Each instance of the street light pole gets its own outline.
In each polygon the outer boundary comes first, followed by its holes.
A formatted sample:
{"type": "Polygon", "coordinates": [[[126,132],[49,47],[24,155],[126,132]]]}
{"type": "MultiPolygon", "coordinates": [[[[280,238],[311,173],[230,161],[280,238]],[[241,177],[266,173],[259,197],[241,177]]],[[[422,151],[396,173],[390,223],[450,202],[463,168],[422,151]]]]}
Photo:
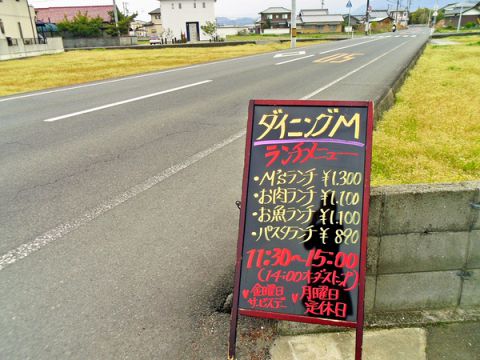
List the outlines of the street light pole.
{"type": "Polygon", "coordinates": [[[296,24],[296,0],[292,0],[291,20],[291,32],[290,30],[291,36],[291,48],[295,48],[296,46],[296,37],[297,33],[296,24]]]}

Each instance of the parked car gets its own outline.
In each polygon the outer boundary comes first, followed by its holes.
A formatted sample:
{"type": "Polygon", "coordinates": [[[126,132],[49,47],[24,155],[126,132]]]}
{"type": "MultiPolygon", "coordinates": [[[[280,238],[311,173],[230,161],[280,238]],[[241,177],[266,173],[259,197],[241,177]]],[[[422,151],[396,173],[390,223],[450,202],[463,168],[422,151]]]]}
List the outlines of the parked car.
{"type": "Polygon", "coordinates": [[[150,38],[150,45],[152,45],[161,44],[162,42],[158,36],[153,36],[151,37],[150,38]]]}

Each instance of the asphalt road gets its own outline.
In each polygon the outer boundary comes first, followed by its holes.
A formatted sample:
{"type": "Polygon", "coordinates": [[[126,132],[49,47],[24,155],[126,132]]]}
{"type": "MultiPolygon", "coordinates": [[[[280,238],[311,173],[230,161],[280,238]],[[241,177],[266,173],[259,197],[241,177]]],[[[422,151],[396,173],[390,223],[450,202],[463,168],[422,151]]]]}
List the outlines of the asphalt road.
{"type": "Polygon", "coordinates": [[[240,196],[248,99],[299,99],[378,100],[427,40],[428,29],[418,29],[218,62],[72,87],[0,98],[0,289],[0,358],[5,359],[221,359],[226,358],[228,316],[216,313],[215,308],[232,282],[239,212],[235,205],[240,196]]]}

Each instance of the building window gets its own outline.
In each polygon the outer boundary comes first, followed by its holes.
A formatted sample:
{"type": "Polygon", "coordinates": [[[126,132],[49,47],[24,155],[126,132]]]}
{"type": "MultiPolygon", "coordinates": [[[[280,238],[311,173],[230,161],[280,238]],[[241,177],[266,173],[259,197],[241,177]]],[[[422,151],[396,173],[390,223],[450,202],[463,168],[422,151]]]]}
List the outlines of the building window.
{"type": "Polygon", "coordinates": [[[288,19],[288,14],[282,14],[282,19],[288,19]]]}
{"type": "Polygon", "coordinates": [[[195,1],[193,4],[194,9],[195,8],[197,8],[197,5],[195,1]]]}
{"type": "Polygon", "coordinates": [[[176,9],[175,8],[174,3],[172,3],[171,6],[172,10],[176,9]]]}
{"type": "Polygon", "coordinates": [[[267,19],[273,19],[273,15],[271,14],[267,14],[267,19]]]}
{"type": "Polygon", "coordinates": [[[182,5],[180,2],[178,5],[179,10],[180,9],[182,9],[182,5]]]}
{"type": "Polygon", "coordinates": [[[204,8],[206,8],[206,4],[204,1],[202,4],[203,9],[204,8]]]}

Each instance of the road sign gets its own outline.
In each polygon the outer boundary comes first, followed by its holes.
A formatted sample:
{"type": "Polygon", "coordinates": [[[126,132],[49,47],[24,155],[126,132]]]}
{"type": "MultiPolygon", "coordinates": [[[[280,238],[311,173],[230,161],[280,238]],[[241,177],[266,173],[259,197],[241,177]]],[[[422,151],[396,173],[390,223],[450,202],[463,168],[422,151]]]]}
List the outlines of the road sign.
{"type": "Polygon", "coordinates": [[[347,4],[346,5],[347,8],[352,8],[352,4],[350,0],[349,0],[347,4]]]}
{"type": "Polygon", "coordinates": [[[363,328],[363,307],[365,282],[371,152],[371,140],[373,125],[373,104],[364,102],[287,101],[282,100],[253,100],[250,104],[248,125],[235,284],[229,353],[232,359],[235,349],[237,316],[242,315],[355,328],[357,332],[356,359],[360,359],[363,328]]]}

